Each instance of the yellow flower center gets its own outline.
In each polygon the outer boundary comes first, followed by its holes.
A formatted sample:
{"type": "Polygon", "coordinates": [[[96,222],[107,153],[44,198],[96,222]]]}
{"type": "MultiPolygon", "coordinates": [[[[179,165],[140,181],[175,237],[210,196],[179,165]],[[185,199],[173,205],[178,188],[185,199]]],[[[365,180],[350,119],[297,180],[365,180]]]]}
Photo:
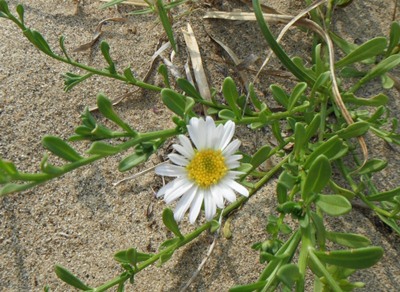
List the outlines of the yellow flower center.
{"type": "Polygon", "coordinates": [[[222,154],[221,150],[202,150],[197,152],[191,161],[186,167],[188,174],[189,178],[195,181],[200,187],[205,188],[217,183],[223,178],[228,170],[225,163],[225,159],[222,154]]]}

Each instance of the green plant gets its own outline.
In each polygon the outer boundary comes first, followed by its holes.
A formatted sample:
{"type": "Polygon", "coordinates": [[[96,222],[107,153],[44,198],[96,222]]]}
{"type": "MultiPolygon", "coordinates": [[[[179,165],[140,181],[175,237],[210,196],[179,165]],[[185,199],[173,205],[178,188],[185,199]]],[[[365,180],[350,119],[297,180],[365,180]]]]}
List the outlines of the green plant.
{"type": "MultiPolygon", "coordinates": [[[[116,79],[142,88],[159,92],[162,102],[174,115],[175,128],[154,132],[140,133],[122,119],[106,96],[98,94],[97,103],[100,114],[119,127],[120,131],[114,131],[98,122],[88,110],[81,115],[82,124],[76,128],[69,141],[88,140],[91,144],[85,154],[79,153],[66,141],[54,136],[45,136],[42,140],[43,146],[52,154],[64,160],[65,164],[61,166],[51,165],[49,155],[44,156],[38,173],[22,173],[9,161],[0,159],[0,194],[4,196],[30,188],[100,159],[127,151],[131,152],[119,162],[119,171],[126,171],[144,162],[170,138],[187,132],[191,119],[198,116],[193,109],[196,104],[207,106],[207,115],[218,116],[217,125],[231,122],[254,129],[269,127],[278,142],[278,146],[263,145],[254,154],[242,153],[239,182],[248,188],[249,197],[241,197],[218,212],[214,219],[183,235],[171,209],[164,209],[163,223],[175,236],[161,244],[157,253],[151,254],[142,253],[133,248],[116,252],[115,259],[125,271],[113,279],[94,288],[84,283],[65,268],[57,265],[55,270],[58,277],[73,287],[87,291],[104,291],[116,285],[121,292],[127,281],[134,282],[135,275],[154,263],[163,264],[171,258],[176,250],[192,241],[205,231],[218,232],[221,223],[216,218],[226,218],[248,200],[275,175],[279,174],[276,191],[278,205],[276,214],[269,214],[266,230],[268,235],[265,241],[254,244],[252,248],[260,252],[260,261],[266,265],[258,280],[248,285],[233,287],[230,291],[273,291],[279,286],[286,290],[303,291],[307,268],[313,273],[315,291],[350,291],[364,284],[350,282],[348,278],[357,270],[371,267],[383,256],[383,248],[372,245],[369,239],[362,235],[328,230],[325,223],[326,216],[341,216],[352,211],[352,200],[358,198],[396,232],[400,234],[398,223],[400,212],[399,188],[381,193],[371,179],[372,175],[386,167],[386,161],[368,157],[363,136],[368,132],[390,143],[400,144],[400,137],[397,131],[397,119],[389,119],[388,97],[383,93],[367,98],[357,97],[357,90],[376,77],[381,77],[385,88],[391,85],[389,71],[400,63],[399,46],[400,32],[399,23],[393,23],[389,39],[382,37],[372,39],[359,46],[350,45],[343,39],[328,30],[335,1],[320,1],[320,4],[327,2],[325,14],[311,12],[312,20],[303,23],[315,31],[311,66],[306,67],[300,57],[290,58],[271,33],[262,13],[259,1],[253,0],[253,8],[263,36],[279,60],[299,80],[289,93],[276,83],[269,87],[273,98],[282,107],[281,111],[272,111],[257,94],[253,84],[249,85],[248,96],[241,94],[232,78],[228,77],[223,81],[221,99],[217,99],[216,92],[211,100],[205,100],[187,79],[176,79],[177,88],[162,88],[136,79],[129,67],[120,72],[111,57],[108,44],[103,42],[100,49],[109,67],[98,70],[70,59],[64,46],[64,37],[59,38],[63,56],[55,54],[41,34],[25,26],[23,6],[17,6],[17,16],[10,12],[6,2],[0,0],[0,17],[13,21],[23,32],[30,42],[48,56],[87,71],[85,75],[66,73],[65,78],[66,91],[95,74],[116,79]],[[259,167],[274,155],[281,160],[270,170],[264,171],[259,167]],[[334,69],[341,69],[340,83],[348,82],[347,77],[358,78],[348,89],[341,87],[334,69]],[[335,63],[333,45],[342,49],[346,55],[335,63]],[[343,247],[337,250],[327,249],[327,242],[332,242],[343,247]],[[359,71],[353,66],[359,62],[367,63],[364,71],[359,71]],[[127,142],[113,144],[107,140],[125,137],[127,142]],[[289,219],[297,222],[294,230],[288,226],[289,219]],[[297,252],[299,260],[293,261],[297,252]],[[349,187],[343,186],[343,178],[349,187]],[[363,157],[358,154],[361,147],[363,157]]],[[[161,20],[173,46],[172,27],[166,27],[166,16],[162,0],[157,2],[161,20]]],[[[123,1],[113,1],[110,5],[123,1]]]]}

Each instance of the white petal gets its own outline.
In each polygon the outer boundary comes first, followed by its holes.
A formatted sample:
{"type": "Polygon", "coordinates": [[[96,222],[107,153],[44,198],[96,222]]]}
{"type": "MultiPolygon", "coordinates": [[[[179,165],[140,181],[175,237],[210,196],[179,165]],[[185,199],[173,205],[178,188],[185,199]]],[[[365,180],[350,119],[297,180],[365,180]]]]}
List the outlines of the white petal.
{"type": "Polygon", "coordinates": [[[196,147],[196,148],[200,150],[204,148],[206,144],[206,138],[205,140],[206,133],[205,129],[206,129],[205,125],[205,121],[203,119],[193,118],[192,118],[189,123],[187,127],[189,134],[190,137],[196,147]]]}
{"type": "Polygon", "coordinates": [[[241,175],[245,173],[246,172],[238,171],[234,171],[230,170],[225,176],[224,178],[230,179],[234,180],[241,175]]]}
{"type": "Polygon", "coordinates": [[[182,196],[182,197],[177,204],[175,209],[174,212],[174,217],[177,222],[181,221],[182,220],[184,215],[189,208],[196,194],[198,186],[194,185],[182,196]]]}
{"type": "Polygon", "coordinates": [[[204,197],[204,192],[202,189],[198,189],[198,190],[191,204],[190,209],[189,220],[192,225],[196,220],[200,212],[204,197]]]}
{"type": "Polygon", "coordinates": [[[242,195],[248,198],[249,192],[245,187],[233,180],[226,180],[220,182],[225,184],[227,184],[226,185],[242,195]]]}
{"type": "Polygon", "coordinates": [[[234,169],[239,167],[240,166],[240,162],[236,161],[232,161],[234,162],[228,162],[230,163],[225,162],[227,167],[229,168],[227,169],[234,169]]]}
{"type": "Polygon", "coordinates": [[[165,192],[164,201],[168,204],[175,200],[181,196],[189,190],[194,184],[194,183],[185,178],[178,182],[177,180],[177,182],[173,189],[172,188],[168,190],[165,192]]]}
{"type": "Polygon", "coordinates": [[[224,157],[227,157],[231,155],[236,152],[239,148],[241,144],[241,142],[237,139],[228,144],[227,147],[222,151],[222,155],[223,153],[224,157]]]}
{"type": "Polygon", "coordinates": [[[206,141],[205,142],[205,148],[207,149],[211,149],[213,148],[215,144],[216,134],[216,126],[213,119],[207,115],[205,123],[206,132],[206,136],[204,137],[206,141]]]}
{"type": "Polygon", "coordinates": [[[184,183],[185,180],[188,180],[184,177],[180,177],[170,182],[164,186],[158,191],[157,196],[158,197],[162,196],[167,194],[174,190],[184,183]]]}
{"type": "Polygon", "coordinates": [[[179,141],[182,145],[183,147],[186,151],[187,155],[184,156],[188,158],[189,159],[191,159],[195,154],[194,150],[193,149],[192,145],[189,139],[184,135],[179,135],[178,137],[179,141]]]}
{"type": "Polygon", "coordinates": [[[222,150],[220,146],[224,132],[224,126],[221,124],[220,124],[215,128],[214,133],[213,142],[210,147],[210,149],[217,150],[222,150]]]}
{"type": "Polygon", "coordinates": [[[168,155],[168,157],[173,163],[178,165],[181,166],[186,166],[189,162],[186,158],[180,155],[175,153],[172,153],[168,155]]]}
{"type": "Polygon", "coordinates": [[[225,188],[222,188],[218,185],[214,185],[210,187],[210,190],[213,197],[213,199],[217,207],[221,209],[224,208],[224,203],[223,194],[225,190],[225,188]]]}
{"type": "Polygon", "coordinates": [[[231,155],[226,157],[225,162],[228,163],[240,160],[240,158],[241,160],[243,156],[239,154],[235,155],[231,155]]]}
{"type": "Polygon", "coordinates": [[[178,177],[186,175],[187,173],[186,169],[183,167],[170,164],[163,164],[161,165],[156,167],[155,169],[155,173],[159,175],[166,176],[174,177],[178,177]]]}
{"type": "Polygon", "coordinates": [[[172,181],[168,183],[158,190],[157,194],[156,195],[157,199],[158,198],[164,195],[168,189],[169,190],[172,186],[173,188],[174,182],[175,181],[172,181]]]}
{"type": "Polygon", "coordinates": [[[222,194],[225,199],[229,202],[231,203],[235,201],[236,201],[236,195],[232,189],[228,187],[224,187],[223,190],[222,194]]]}
{"type": "Polygon", "coordinates": [[[219,149],[224,150],[225,148],[231,140],[234,134],[235,130],[235,123],[231,121],[227,121],[224,126],[224,130],[223,135],[220,139],[219,149]]]}
{"type": "Polygon", "coordinates": [[[194,154],[192,155],[191,156],[191,152],[183,146],[178,144],[173,144],[172,146],[174,149],[185,157],[189,159],[191,159],[192,158],[194,154]]]}
{"type": "Polygon", "coordinates": [[[214,201],[213,197],[210,191],[209,190],[205,190],[204,197],[204,202],[205,216],[207,221],[211,221],[214,217],[216,213],[216,205],[214,201]]]}

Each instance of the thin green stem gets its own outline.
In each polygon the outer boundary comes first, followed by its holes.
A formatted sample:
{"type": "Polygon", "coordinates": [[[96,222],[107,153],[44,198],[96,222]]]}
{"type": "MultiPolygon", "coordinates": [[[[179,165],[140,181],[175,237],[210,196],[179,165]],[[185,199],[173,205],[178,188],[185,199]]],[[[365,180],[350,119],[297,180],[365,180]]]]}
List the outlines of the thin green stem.
{"type": "MultiPolygon", "coordinates": [[[[210,228],[212,222],[207,222],[192,232],[184,236],[184,238],[176,243],[177,244],[172,245],[158,253],[152,256],[152,257],[138,265],[135,270],[135,274],[139,272],[160,259],[164,255],[173,252],[182,246],[190,242],[196,238],[202,233],[206,230],[210,228]]],[[[94,289],[95,292],[100,292],[105,291],[110,288],[123,282],[127,281],[133,274],[125,273],[127,274],[120,275],[102,285],[95,288],[94,289]]]]}

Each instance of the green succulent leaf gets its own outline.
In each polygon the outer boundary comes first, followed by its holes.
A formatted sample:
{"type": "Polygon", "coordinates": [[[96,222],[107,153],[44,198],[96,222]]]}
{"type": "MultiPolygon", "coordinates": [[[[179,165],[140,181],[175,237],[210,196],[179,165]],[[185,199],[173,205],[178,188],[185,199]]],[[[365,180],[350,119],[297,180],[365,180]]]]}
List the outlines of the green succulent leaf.
{"type": "Polygon", "coordinates": [[[108,119],[112,121],[123,129],[127,132],[132,134],[136,134],[136,132],[127,124],[122,120],[114,110],[113,106],[111,102],[107,97],[100,93],[97,97],[97,103],[99,111],[108,119]]]}
{"type": "Polygon", "coordinates": [[[267,283],[267,281],[258,281],[258,282],[246,285],[242,285],[233,287],[229,289],[229,292],[250,292],[263,288],[267,283]]]}
{"type": "Polygon", "coordinates": [[[107,67],[108,71],[112,74],[117,74],[114,62],[111,57],[110,54],[110,48],[109,44],[105,41],[102,41],[100,45],[100,48],[104,58],[107,62],[109,66],[107,67]]]}
{"type": "Polygon", "coordinates": [[[367,247],[355,249],[345,250],[325,251],[327,252],[319,251],[314,251],[315,254],[319,259],[327,264],[329,264],[352,269],[363,269],[371,267],[379,261],[383,255],[383,249],[380,247],[373,246],[371,247],[367,247]]]}
{"type": "Polygon", "coordinates": [[[387,57],[392,54],[393,51],[398,45],[400,41],[400,26],[399,22],[395,21],[396,22],[393,22],[391,26],[390,33],[389,44],[386,53],[386,57],[387,57]]]}
{"type": "Polygon", "coordinates": [[[120,263],[131,264],[138,263],[147,260],[152,257],[152,256],[153,255],[144,253],[138,252],[134,248],[130,248],[132,249],[118,251],[118,252],[114,254],[114,259],[120,263]]]}
{"type": "Polygon", "coordinates": [[[400,187],[399,187],[392,190],[371,195],[366,197],[369,201],[392,201],[396,196],[400,196],[400,187]]]}
{"type": "Polygon", "coordinates": [[[341,130],[335,133],[341,138],[344,139],[348,139],[361,136],[365,134],[369,129],[370,125],[366,122],[361,121],[349,125],[344,129],[341,130]]]}
{"type": "Polygon", "coordinates": [[[309,168],[312,163],[316,160],[318,156],[323,155],[324,155],[331,161],[339,158],[345,155],[348,151],[348,145],[344,144],[342,139],[341,139],[336,135],[325,141],[318,146],[307,158],[306,162],[304,166],[306,169],[309,168]]]}
{"type": "Polygon", "coordinates": [[[355,94],[350,93],[346,93],[342,96],[344,102],[362,106],[362,105],[369,106],[373,106],[377,107],[379,106],[383,106],[387,104],[389,100],[388,96],[382,93],[379,94],[370,98],[359,98],[354,95],[355,94]]]}
{"type": "Polygon", "coordinates": [[[250,163],[252,164],[253,168],[256,168],[266,161],[270,155],[271,151],[271,147],[269,145],[265,145],[259,149],[254,155],[252,158],[250,163]]]}
{"type": "Polygon", "coordinates": [[[302,95],[307,88],[307,83],[303,82],[301,82],[297,84],[293,90],[288,102],[288,111],[291,111],[295,106],[302,95]]]}
{"type": "Polygon", "coordinates": [[[176,82],[179,87],[180,88],[189,96],[198,100],[203,100],[202,96],[200,94],[194,86],[187,80],[183,78],[178,78],[176,82]]]}
{"type": "Polygon", "coordinates": [[[348,233],[343,233],[335,232],[329,231],[331,232],[326,232],[326,238],[331,241],[336,243],[347,247],[354,248],[366,247],[370,245],[371,241],[367,238],[364,236],[358,234],[348,233]]]}
{"type": "Polygon", "coordinates": [[[387,43],[386,38],[382,37],[377,37],[366,42],[337,62],[335,65],[338,68],[357,62],[362,61],[369,58],[374,57],[380,54],[385,50],[387,43]]]}
{"type": "Polygon", "coordinates": [[[162,215],[163,222],[166,227],[178,237],[182,239],[184,238],[184,237],[180,231],[179,227],[174,217],[174,214],[172,210],[168,208],[165,208],[162,215]]]}
{"type": "Polygon", "coordinates": [[[93,289],[82,282],[82,281],[68,270],[60,265],[56,265],[55,268],[55,272],[59,279],[60,279],[66,283],[76,288],[81,290],[86,291],[92,290],[93,289]]]}
{"type": "Polygon", "coordinates": [[[350,202],[343,196],[339,195],[323,195],[319,194],[317,198],[316,203],[317,206],[324,212],[329,215],[334,216],[338,216],[343,215],[351,211],[352,207],[350,202]]]}
{"type": "Polygon", "coordinates": [[[321,191],[325,187],[329,180],[331,175],[332,171],[330,163],[328,159],[325,155],[319,155],[316,159],[311,165],[306,177],[302,190],[303,195],[306,196],[313,193],[317,193],[321,191]]]}
{"type": "Polygon", "coordinates": [[[170,89],[166,88],[161,91],[161,95],[163,103],[174,113],[179,116],[183,118],[184,116],[186,105],[186,97],[170,89]]]}
{"type": "Polygon", "coordinates": [[[287,264],[280,267],[277,273],[278,278],[288,287],[291,288],[297,280],[298,281],[301,277],[301,273],[300,275],[299,267],[295,264],[287,264]]]}
{"type": "Polygon", "coordinates": [[[358,172],[358,174],[362,175],[363,174],[368,174],[379,171],[383,169],[387,166],[388,162],[384,160],[378,159],[371,159],[366,162],[358,172]]]}
{"type": "Polygon", "coordinates": [[[152,153],[136,153],[136,152],[124,158],[119,164],[118,169],[122,172],[127,171],[136,166],[146,161],[151,154],[152,153]]]}
{"type": "Polygon", "coordinates": [[[83,157],[74,150],[69,144],[58,137],[52,136],[46,136],[42,139],[42,143],[44,147],[54,154],[62,158],[67,161],[74,162],[82,159],[83,157]]]}
{"type": "Polygon", "coordinates": [[[91,146],[87,151],[88,154],[109,155],[112,155],[117,153],[121,151],[121,149],[120,148],[103,142],[97,141],[93,143],[92,144],[91,146]]]}
{"type": "Polygon", "coordinates": [[[234,113],[237,118],[240,119],[241,117],[241,113],[240,109],[237,104],[238,99],[239,97],[239,93],[237,90],[236,85],[232,78],[228,77],[224,80],[222,89],[223,95],[228,104],[230,108],[234,113]]]}

